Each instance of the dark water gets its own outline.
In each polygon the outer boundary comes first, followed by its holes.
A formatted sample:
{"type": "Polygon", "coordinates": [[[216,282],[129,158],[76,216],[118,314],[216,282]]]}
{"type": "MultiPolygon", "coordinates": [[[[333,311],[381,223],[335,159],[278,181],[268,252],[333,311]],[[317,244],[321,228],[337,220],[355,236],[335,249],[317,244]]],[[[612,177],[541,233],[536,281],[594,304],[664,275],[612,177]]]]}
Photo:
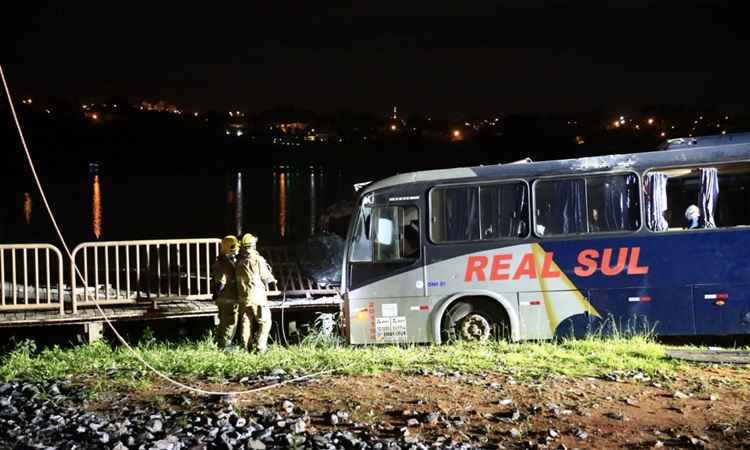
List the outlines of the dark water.
{"type": "MultiPolygon", "coordinates": [[[[50,204],[71,247],[81,242],[101,240],[105,241],[120,240],[210,237],[221,237],[236,231],[237,173],[211,175],[201,174],[138,175],[108,174],[106,170],[99,170],[98,175],[91,174],[64,181],[59,177],[43,180],[50,204]]],[[[287,166],[241,171],[242,231],[258,235],[264,242],[275,243],[298,241],[314,233],[320,216],[326,208],[338,202],[353,200],[353,183],[380,177],[353,173],[349,170],[316,166],[287,166]]],[[[17,178],[13,180],[15,194],[5,206],[4,219],[0,229],[0,241],[5,243],[24,242],[58,242],[40,198],[31,180],[17,178]]]]}

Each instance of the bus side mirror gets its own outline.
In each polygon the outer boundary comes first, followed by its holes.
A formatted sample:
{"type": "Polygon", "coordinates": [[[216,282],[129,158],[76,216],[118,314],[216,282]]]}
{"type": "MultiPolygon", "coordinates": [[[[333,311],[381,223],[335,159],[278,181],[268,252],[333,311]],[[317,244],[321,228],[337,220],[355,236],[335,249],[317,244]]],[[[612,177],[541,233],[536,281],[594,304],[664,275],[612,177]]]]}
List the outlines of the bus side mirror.
{"type": "Polygon", "coordinates": [[[391,245],[392,241],[393,234],[393,224],[391,220],[380,218],[378,221],[376,242],[382,245],[391,245]]]}

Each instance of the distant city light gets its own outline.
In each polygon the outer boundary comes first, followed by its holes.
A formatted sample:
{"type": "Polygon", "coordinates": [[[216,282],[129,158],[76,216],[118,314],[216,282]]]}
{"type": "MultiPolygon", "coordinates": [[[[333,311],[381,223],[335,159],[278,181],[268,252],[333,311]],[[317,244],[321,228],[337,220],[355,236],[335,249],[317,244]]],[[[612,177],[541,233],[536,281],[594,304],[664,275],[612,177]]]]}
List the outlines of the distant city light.
{"type": "Polygon", "coordinates": [[[615,121],[614,124],[615,127],[620,127],[620,121],[615,121]]]}
{"type": "Polygon", "coordinates": [[[660,135],[661,137],[665,137],[666,135],[666,133],[665,132],[661,132],[660,135]]]}
{"type": "Polygon", "coordinates": [[[196,117],[200,114],[198,112],[194,112],[194,117],[196,117]]]}
{"type": "Polygon", "coordinates": [[[397,130],[397,126],[394,124],[393,123],[390,127],[391,131],[395,131],[397,130]]]}
{"type": "Polygon", "coordinates": [[[619,120],[622,121],[624,121],[624,116],[620,115],[622,116],[619,116],[619,120]]]}
{"type": "Polygon", "coordinates": [[[236,132],[236,136],[240,137],[241,136],[245,133],[241,130],[237,130],[236,132]]]}
{"type": "Polygon", "coordinates": [[[640,128],[641,127],[637,124],[636,123],[635,129],[639,130],[640,128]]]}
{"type": "Polygon", "coordinates": [[[455,130],[453,131],[453,135],[455,138],[459,138],[461,136],[461,132],[459,130],[455,130]]]}
{"type": "Polygon", "coordinates": [[[98,120],[99,118],[98,114],[95,113],[91,115],[91,118],[94,120],[98,120]]]}
{"type": "Polygon", "coordinates": [[[647,121],[649,125],[652,125],[654,123],[654,119],[653,118],[649,118],[647,121]]]}
{"type": "Polygon", "coordinates": [[[724,130],[720,133],[723,135],[726,135],[726,130],[724,130]]]}
{"type": "Polygon", "coordinates": [[[234,115],[234,114],[231,110],[229,113],[230,117],[233,117],[234,115]]]}

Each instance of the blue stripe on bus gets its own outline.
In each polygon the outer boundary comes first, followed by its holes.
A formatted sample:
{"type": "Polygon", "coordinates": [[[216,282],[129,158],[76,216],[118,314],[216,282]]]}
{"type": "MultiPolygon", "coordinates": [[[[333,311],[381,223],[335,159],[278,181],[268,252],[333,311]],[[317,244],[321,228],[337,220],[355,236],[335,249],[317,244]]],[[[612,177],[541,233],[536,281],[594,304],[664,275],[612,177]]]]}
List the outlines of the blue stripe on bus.
{"type": "MultiPolygon", "coordinates": [[[[662,335],[721,335],[750,333],[750,230],[712,230],[664,234],[643,234],[627,237],[546,241],[541,244],[545,251],[554,253],[554,261],[604,318],[608,320],[607,327],[611,332],[614,325],[619,330],[651,330],[662,335]],[[601,255],[605,249],[611,249],[615,263],[621,248],[633,249],[640,248],[638,263],[639,267],[648,267],[648,273],[643,275],[628,275],[626,268],[616,275],[604,275],[601,266],[601,255]],[[600,255],[597,269],[589,276],[578,276],[574,267],[582,267],[579,258],[583,250],[595,250],[600,255]]],[[[565,321],[557,330],[558,336],[572,333],[580,335],[582,330],[596,328],[598,319],[582,316],[565,321]]]]}

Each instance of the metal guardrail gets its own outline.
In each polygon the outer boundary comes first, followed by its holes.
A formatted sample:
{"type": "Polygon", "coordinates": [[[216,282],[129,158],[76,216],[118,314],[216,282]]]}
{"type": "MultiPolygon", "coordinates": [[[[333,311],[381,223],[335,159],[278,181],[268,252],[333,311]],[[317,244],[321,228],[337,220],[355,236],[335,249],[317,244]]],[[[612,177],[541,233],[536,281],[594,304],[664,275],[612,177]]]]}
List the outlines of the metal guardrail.
{"type": "MultiPolygon", "coordinates": [[[[208,238],[204,239],[181,239],[91,242],[82,243],[73,249],[72,258],[63,260],[62,254],[55,246],[48,244],[24,244],[0,245],[0,301],[0,311],[15,312],[44,309],[59,309],[61,315],[67,310],[77,314],[79,307],[90,307],[98,303],[104,306],[133,304],[151,301],[156,308],[159,300],[211,300],[211,269],[219,253],[220,239],[208,238]],[[70,264],[68,286],[63,283],[64,264],[70,264]]],[[[311,300],[313,296],[336,295],[337,291],[329,286],[322,286],[305,276],[288,248],[280,246],[270,246],[259,249],[271,265],[278,283],[267,286],[267,294],[271,299],[284,297],[311,300]]]]}
{"type": "Polygon", "coordinates": [[[154,302],[155,307],[157,300],[180,299],[207,300],[211,298],[211,267],[219,252],[220,239],[211,238],[207,239],[182,239],[96,242],[82,243],[73,250],[70,273],[73,313],[77,312],[78,306],[92,306],[96,302],[102,305],[113,305],[132,304],[145,300],[154,302]],[[75,273],[76,266],[80,271],[83,280],[75,273]],[[81,280],[84,286],[79,287],[81,280]]]}
{"type": "Polygon", "coordinates": [[[2,244],[0,248],[0,311],[38,310],[43,309],[59,309],[60,314],[64,314],[65,291],[63,281],[63,261],[61,252],[54,246],[47,244],[2,244]]]}

